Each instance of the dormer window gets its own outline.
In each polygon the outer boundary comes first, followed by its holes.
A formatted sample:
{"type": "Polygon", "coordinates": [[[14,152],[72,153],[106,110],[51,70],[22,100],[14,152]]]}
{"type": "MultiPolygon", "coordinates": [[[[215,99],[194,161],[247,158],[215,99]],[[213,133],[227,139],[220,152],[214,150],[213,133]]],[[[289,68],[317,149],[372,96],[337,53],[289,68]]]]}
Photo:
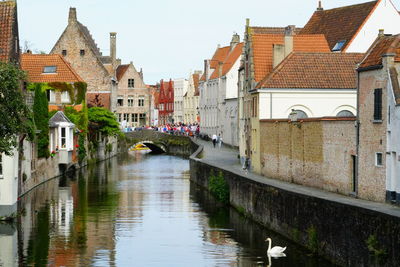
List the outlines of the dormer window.
{"type": "Polygon", "coordinates": [[[43,70],[43,73],[56,73],[57,67],[55,66],[45,66],[43,70]]]}
{"type": "Polygon", "coordinates": [[[332,51],[333,52],[341,51],[343,47],[346,42],[346,40],[340,40],[342,41],[338,41],[333,48],[332,51]]]}

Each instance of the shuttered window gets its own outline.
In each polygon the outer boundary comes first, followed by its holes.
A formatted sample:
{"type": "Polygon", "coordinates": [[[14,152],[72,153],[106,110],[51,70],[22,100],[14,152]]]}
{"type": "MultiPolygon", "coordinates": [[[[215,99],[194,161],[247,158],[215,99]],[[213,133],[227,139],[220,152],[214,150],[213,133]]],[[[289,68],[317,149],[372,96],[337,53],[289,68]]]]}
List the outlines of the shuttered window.
{"type": "Polygon", "coordinates": [[[382,120],[382,89],[380,88],[374,90],[374,120],[382,120]]]}

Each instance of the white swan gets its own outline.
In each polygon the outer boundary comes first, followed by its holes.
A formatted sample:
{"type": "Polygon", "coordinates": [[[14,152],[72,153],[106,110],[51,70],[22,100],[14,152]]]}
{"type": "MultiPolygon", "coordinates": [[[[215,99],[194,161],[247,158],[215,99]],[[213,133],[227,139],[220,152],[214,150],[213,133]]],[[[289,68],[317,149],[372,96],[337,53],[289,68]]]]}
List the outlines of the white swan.
{"type": "Polygon", "coordinates": [[[271,248],[272,241],[271,238],[266,238],[268,239],[264,240],[269,242],[267,253],[269,253],[267,254],[273,257],[284,257],[287,256],[283,253],[286,249],[286,247],[275,246],[271,248]]]}

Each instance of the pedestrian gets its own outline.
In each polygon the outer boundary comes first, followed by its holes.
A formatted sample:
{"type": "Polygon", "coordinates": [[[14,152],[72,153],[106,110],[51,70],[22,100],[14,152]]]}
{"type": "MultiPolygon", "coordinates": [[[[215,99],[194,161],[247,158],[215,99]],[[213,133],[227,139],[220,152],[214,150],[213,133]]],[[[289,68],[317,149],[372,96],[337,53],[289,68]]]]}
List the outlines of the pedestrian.
{"type": "Polygon", "coordinates": [[[217,141],[217,137],[216,134],[213,134],[212,137],[212,141],[214,149],[216,146],[217,141]]]}
{"type": "Polygon", "coordinates": [[[222,140],[223,142],[221,135],[220,137],[220,133],[217,138],[219,149],[220,149],[222,145],[222,140]]]}

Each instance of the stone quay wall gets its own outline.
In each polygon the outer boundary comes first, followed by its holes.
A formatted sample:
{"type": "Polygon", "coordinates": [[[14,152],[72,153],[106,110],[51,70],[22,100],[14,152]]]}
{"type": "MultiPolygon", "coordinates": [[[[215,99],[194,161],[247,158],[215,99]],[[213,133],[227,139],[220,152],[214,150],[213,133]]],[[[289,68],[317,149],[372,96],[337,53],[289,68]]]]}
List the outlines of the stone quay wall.
{"type": "Polygon", "coordinates": [[[300,244],[340,265],[349,266],[398,266],[400,262],[400,255],[397,251],[400,247],[400,211],[387,212],[379,211],[378,205],[384,205],[346,197],[315,189],[309,190],[304,187],[258,176],[254,178],[245,177],[237,171],[205,161],[196,157],[202,151],[200,147],[190,158],[191,181],[208,190],[209,178],[212,174],[221,173],[229,186],[230,196],[230,204],[242,213],[268,228],[300,244]]]}

